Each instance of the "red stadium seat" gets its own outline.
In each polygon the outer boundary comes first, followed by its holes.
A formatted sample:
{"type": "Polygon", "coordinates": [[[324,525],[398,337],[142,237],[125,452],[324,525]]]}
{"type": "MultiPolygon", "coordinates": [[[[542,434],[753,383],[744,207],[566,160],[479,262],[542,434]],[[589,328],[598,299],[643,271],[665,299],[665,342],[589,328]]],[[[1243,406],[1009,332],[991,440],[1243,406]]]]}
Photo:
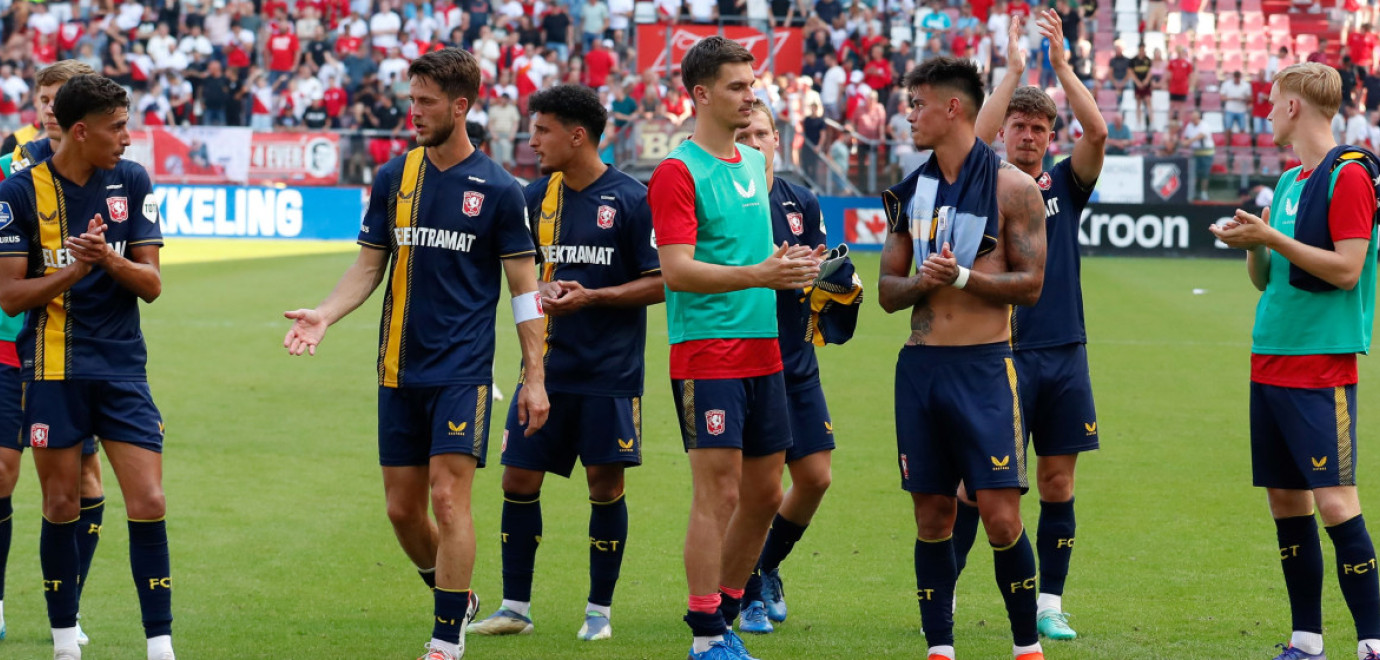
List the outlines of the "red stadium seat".
{"type": "Polygon", "coordinates": [[[1311,34],[1300,34],[1295,37],[1295,47],[1292,52],[1296,57],[1305,58],[1310,54],[1318,50],[1318,36],[1311,34]]]}
{"type": "Polygon", "coordinates": [[[1244,71],[1251,73],[1262,71],[1268,66],[1268,61],[1269,57],[1268,53],[1261,51],[1247,53],[1247,63],[1244,71]]]}
{"type": "Polygon", "coordinates": [[[1288,14],[1271,14],[1268,18],[1268,26],[1273,31],[1282,31],[1286,32],[1290,31],[1290,18],[1288,14]]]}
{"type": "Polygon", "coordinates": [[[1259,133],[1255,135],[1255,143],[1256,147],[1264,149],[1276,149],[1276,147],[1272,133],[1259,133]]]}
{"type": "Polygon", "coordinates": [[[1213,139],[1215,146],[1220,147],[1225,147],[1227,144],[1227,137],[1225,133],[1213,133],[1213,139]]]}
{"type": "Polygon", "coordinates": [[[1188,48],[1192,49],[1194,45],[1193,36],[1187,33],[1178,33],[1170,35],[1170,39],[1169,44],[1174,54],[1181,48],[1188,48]]]}
{"type": "Polygon", "coordinates": [[[1217,60],[1215,54],[1208,54],[1206,55],[1200,55],[1195,66],[1195,71],[1202,72],[1215,72],[1217,69],[1217,60]]]}
{"type": "Polygon", "coordinates": [[[1269,51],[1274,54],[1281,48],[1287,48],[1292,50],[1294,43],[1293,37],[1291,33],[1287,31],[1272,31],[1269,34],[1269,51]]]}
{"type": "Polygon", "coordinates": [[[1243,12],[1241,21],[1242,31],[1250,33],[1253,32],[1260,32],[1264,29],[1265,21],[1263,14],[1258,12],[1243,12]]]}
{"type": "Polygon", "coordinates": [[[1219,1],[1216,25],[1216,31],[1220,34],[1227,32],[1236,32],[1240,30],[1241,23],[1240,16],[1236,11],[1224,11],[1222,7],[1223,3],[1219,1]]]}
{"type": "Polygon", "coordinates": [[[1234,71],[1243,71],[1244,59],[1242,53],[1237,50],[1224,50],[1223,57],[1220,68],[1224,75],[1229,74],[1234,71]]]}
{"type": "Polygon", "coordinates": [[[1210,53],[1215,53],[1217,49],[1216,35],[1212,34],[1198,34],[1195,41],[1197,54],[1200,57],[1210,53]]]}
{"type": "Polygon", "coordinates": [[[1198,89],[1206,89],[1210,87],[1217,87],[1219,80],[1214,70],[1201,70],[1197,72],[1198,78],[1198,89]]]}
{"type": "Polygon", "coordinates": [[[1198,106],[1199,110],[1205,112],[1213,112],[1222,110],[1222,99],[1219,92],[1203,91],[1198,106]]]}
{"type": "Polygon", "coordinates": [[[1242,36],[1240,32],[1234,30],[1227,32],[1218,31],[1218,41],[1219,51],[1241,50],[1242,36]]]}
{"type": "Polygon", "coordinates": [[[1219,30],[1220,28],[1221,13],[1226,12],[1236,12],[1238,8],[1236,0],[1218,0],[1216,4],[1216,9],[1219,13],[1219,30]]]}
{"type": "Polygon", "coordinates": [[[1108,89],[1098,89],[1096,96],[1097,104],[1099,108],[1105,111],[1110,109],[1113,110],[1117,109],[1119,105],[1119,99],[1117,94],[1114,90],[1108,89]]]}
{"type": "Polygon", "coordinates": [[[1243,33],[1244,38],[1243,47],[1245,51],[1267,51],[1269,44],[1269,33],[1262,30],[1260,31],[1250,31],[1243,33]]]}
{"type": "Polygon", "coordinates": [[[1241,132],[1237,132],[1232,134],[1231,133],[1229,146],[1233,148],[1239,148],[1252,149],[1252,137],[1249,133],[1241,132]]]}
{"type": "Polygon", "coordinates": [[[1227,174],[1229,170],[1228,156],[1220,151],[1214,154],[1211,170],[1211,174],[1227,174]]]}
{"type": "Polygon", "coordinates": [[[1240,10],[1243,12],[1258,12],[1262,11],[1262,4],[1261,0],[1241,0],[1240,10]]]}

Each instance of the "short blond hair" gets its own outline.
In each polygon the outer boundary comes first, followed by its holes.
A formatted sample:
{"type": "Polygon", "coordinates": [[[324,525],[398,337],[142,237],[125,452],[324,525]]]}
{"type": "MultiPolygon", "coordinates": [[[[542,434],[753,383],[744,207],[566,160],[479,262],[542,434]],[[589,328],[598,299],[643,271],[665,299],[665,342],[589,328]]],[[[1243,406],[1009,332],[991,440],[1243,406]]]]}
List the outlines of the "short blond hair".
{"type": "Polygon", "coordinates": [[[69,80],[79,75],[96,75],[97,73],[91,66],[79,60],[68,59],[59,61],[39,71],[35,80],[38,87],[64,83],[69,80]]]}
{"type": "Polygon", "coordinates": [[[762,113],[767,117],[770,126],[773,131],[777,130],[774,117],[770,107],[765,102],[760,99],[755,99],[751,106],[752,111],[762,113]]]}
{"type": "Polygon", "coordinates": [[[1294,94],[1305,100],[1327,118],[1336,115],[1342,103],[1341,80],[1337,70],[1318,62],[1304,62],[1286,67],[1275,75],[1273,82],[1279,85],[1281,92],[1294,94]]]}

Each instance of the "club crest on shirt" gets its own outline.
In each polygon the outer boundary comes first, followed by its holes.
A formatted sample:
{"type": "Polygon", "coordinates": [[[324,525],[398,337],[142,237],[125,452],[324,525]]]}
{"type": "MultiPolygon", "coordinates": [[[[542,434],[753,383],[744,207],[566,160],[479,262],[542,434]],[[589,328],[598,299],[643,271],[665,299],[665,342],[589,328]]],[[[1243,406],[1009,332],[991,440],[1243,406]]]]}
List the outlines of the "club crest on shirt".
{"type": "Polygon", "coordinates": [[[1037,180],[1038,187],[1043,191],[1048,191],[1052,184],[1052,178],[1048,172],[1044,172],[1037,180]]]}
{"type": "Polygon", "coordinates": [[[12,222],[13,218],[12,210],[8,202],[0,202],[0,229],[7,227],[12,222]]]}
{"type": "Polygon", "coordinates": [[[462,211],[465,215],[472,217],[476,217],[480,214],[484,197],[483,193],[471,191],[466,191],[463,196],[462,211]]]}
{"type": "Polygon", "coordinates": [[[606,205],[602,205],[598,207],[597,218],[597,226],[602,229],[610,229],[613,225],[616,211],[612,206],[606,205]]]}
{"type": "Polygon", "coordinates": [[[106,199],[108,208],[110,215],[110,220],[114,222],[123,222],[127,220],[129,216],[129,207],[127,197],[109,197],[106,199]]]}
{"type": "Polygon", "coordinates": [[[722,435],[725,429],[725,412],[720,409],[706,411],[705,416],[707,432],[711,435],[722,435]]]}
{"type": "Polygon", "coordinates": [[[803,234],[803,213],[791,212],[786,214],[787,219],[791,230],[794,235],[799,236],[803,234]]]}

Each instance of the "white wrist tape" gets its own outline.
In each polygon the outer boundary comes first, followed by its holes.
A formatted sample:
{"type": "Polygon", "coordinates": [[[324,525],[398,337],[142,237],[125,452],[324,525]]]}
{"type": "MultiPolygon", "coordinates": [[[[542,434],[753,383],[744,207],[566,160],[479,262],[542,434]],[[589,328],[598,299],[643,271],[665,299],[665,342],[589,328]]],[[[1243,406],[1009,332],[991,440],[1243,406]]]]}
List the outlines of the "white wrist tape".
{"type": "Polygon", "coordinates": [[[964,289],[967,283],[968,283],[971,271],[967,268],[962,266],[958,266],[958,274],[952,285],[953,286],[958,289],[964,289]]]}
{"type": "Polygon", "coordinates": [[[527,321],[543,318],[545,315],[541,303],[541,295],[537,290],[516,296],[511,299],[512,310],[515,323],[520,324],[527,321]]]}

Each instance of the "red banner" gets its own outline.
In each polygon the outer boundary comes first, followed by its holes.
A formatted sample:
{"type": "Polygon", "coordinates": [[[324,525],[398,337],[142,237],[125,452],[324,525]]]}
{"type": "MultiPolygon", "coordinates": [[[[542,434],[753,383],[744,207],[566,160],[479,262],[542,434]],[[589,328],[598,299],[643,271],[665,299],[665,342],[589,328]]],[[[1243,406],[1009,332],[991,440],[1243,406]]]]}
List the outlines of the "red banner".
{"type": "Polygon", "coordinates": [[[250,184],[289,182],[296,185],[336,185],[339,181],[340,148],[338,135],[334,133],[265,133],[255,132],[250,146],[249,171],[250,184]]]}
{"type": "MultiPolygon", "coordinates": [[[[638,70],[655,70],[660,77],[670,77],[679,73],[681,60],[690,48],[705,37],[720,34],[719,27],[703,25],[680,25],[642,24],[637,26],[638,70]]],[[[774,72],[800,72],[802,67],[803,37],[801,28],[773,29],[771,38],[756,29],[742,26],[724,26],[722,35],[738,42],[747,48],[755,57],[754,67],[758,75],[768,70],[769,54],[774,72]]]]}

